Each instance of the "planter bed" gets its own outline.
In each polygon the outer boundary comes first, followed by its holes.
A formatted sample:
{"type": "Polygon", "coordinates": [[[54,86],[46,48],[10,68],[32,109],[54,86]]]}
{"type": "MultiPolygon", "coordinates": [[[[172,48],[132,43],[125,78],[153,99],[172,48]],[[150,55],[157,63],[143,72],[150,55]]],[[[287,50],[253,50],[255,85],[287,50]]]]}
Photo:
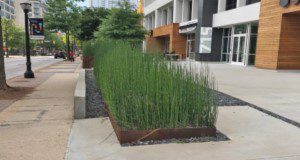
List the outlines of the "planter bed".
{"type": "Polygon", "coordinates": [[[94,61],[94,57],[92,56],[87,55],[83,55],[82,63],[82,67],[85,69],[89,69],[93,67],[94,61]]]}
{"type": "Polygon", "coordinates": [[[216,135],[217,131],[215,127],[210,127],[190,128],[169,129],[144,130],[131,130],[125,131],[122,127],[118,126],[108,107],[106,103],[105,104],[105,109],[107,110],[109,117],[110,120],[118,139],[121,145],[122,144],[131,143],[135,143],[141,141],[153,141],[171,139],[180,139],[198,137],[216,137],[216,135]]]}

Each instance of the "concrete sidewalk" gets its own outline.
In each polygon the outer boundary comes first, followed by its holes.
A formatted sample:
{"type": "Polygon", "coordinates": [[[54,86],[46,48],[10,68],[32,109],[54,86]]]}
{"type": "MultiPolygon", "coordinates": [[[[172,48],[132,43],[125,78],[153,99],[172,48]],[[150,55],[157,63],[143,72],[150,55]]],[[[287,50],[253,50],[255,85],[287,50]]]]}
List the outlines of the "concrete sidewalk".
{"type": "Polygon", "coordinates": [[[35,88],[33,92],[22,99],[15,102],[0,113],[0,160],[60,160],[64,159],[69,135],[73,119],[73,110],[74,90],[78,75],[76,71],[80,63],[62,62],[51,67],[43,69],[36,73],[36,75],[43,74],[47,74],[52,75],[43,83],[35,88]]]}
{"type": "Polygon", "coordinates": [[[109,119],[105,118],[80,120],[75,120],[72,130],[70,140],[69,149],[67,153],[67,160],[300,160],[300,130],[296,127],[251,108],[246,106],[239,107],[220,107],[218,121],[216,127],[232,140],[228,141],[199,143],[181,144],[168,144],[128,147],[121,147],[114,132],[110,123],[109,119]]]}
{"type": "MultiPolygon", "coordinates": [[[[237,106],[233,107],[219,107],[219,114],[216,126],[218,130],[230,138],[230,141],[182,144],[167,144],[127,147],[121,147],[113,130],[108,118],[103,118],[80,120],[75,120],[72,128],[67,155],[67,160],[170,160],[300,160],[300,131],[298,127],[285,122],[247,106],[237,106]]],[[[284,71],[280,72],[267,70],[262,70],[249,67],[233,66],[225,64],[217,64],[211,63],[209,66],[216,77],[218,82],[220,91],[254,104],[299,122],[300,108],[299,96],[300,90],[298,83],[300,79],[300,74],[296,71],[284,71]]],[[[195,72],[201,64],[193,61],[195,72]]],[[[180,62],[184,64],[187,62],[180,62]]]]}
{"type": "MultiPolygon", "coordinates": [[[[249,67],[239,66],[221,63],[208,63],[209,68],[216,78],[218,85],[218,89],[222,92],[250,103],[292,120],[296,122],[300,123],[300,71],[298,70],[293,71],[285,70],[278,70],[280,71],[272,70],[258,69],[254,67],[249,67]]],[[[190,64],[193,69],[193,72],[197,72],[197,70],[200,70],[201,62],[189,61],[179,62],[179,63],[185,65],[189,68],[190,64]]]]}

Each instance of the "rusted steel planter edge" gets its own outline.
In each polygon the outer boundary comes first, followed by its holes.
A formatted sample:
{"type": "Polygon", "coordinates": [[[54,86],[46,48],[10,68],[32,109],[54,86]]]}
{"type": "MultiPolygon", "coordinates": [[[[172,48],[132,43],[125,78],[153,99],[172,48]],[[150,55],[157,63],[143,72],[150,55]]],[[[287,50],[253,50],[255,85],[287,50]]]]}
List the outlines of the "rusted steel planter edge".
{"type": "Polygon", "coordinates": [[[94,57],[90,55],[83,55],[82,59],[83,63],[82,61],[82,66],[84,69],[88,69],[93,67],[94,59],[94,57]]]}
{"type": "Polygon", "coordinates": [[[194,137],[212,137],[216,136],[216,127],[209,127],[189,128],[169,129],[144,130],[130,130],[126,131],[124,130],[119,126],[118,126],[109,109],[109,108],[105,102],[105,108],[107,111],[113,128],[120,143],[121,144],[130,143],[140,141],[156,140],[173,139],[191,138],[194,137]]]}

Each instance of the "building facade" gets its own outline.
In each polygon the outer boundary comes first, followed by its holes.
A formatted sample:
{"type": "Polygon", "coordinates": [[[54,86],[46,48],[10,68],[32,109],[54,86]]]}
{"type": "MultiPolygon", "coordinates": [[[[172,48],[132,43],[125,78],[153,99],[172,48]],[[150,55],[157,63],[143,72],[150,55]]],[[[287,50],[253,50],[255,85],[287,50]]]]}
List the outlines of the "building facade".
{"type": "MultiPolygon", "coordinates": [[[[31,6],[31,12],[29,14],[29,18],[43,18],[43,16],[46,11],[46,1],[44,0],[30,0],[31,6]]],[[[24,12],[19,4],[24,2],[27,0],[15,0],[15,24],[19,26],[20,27],[24,28],[25,24],[24,19],[24,12]]]]}
{"type": "MultiPolygon", "coordinates": [[[[118,4],[120,0],[89,0],[89,7],[100,7],[109,9],[118,7],[118,4]]],[[[137,0],[129,0],[132,4],[137,5],[137,0]]]]}
{"type": "Polygon", "coordinates": [[[300,69],[300,20],[300,0],[144,0],[144,24],[145,28],[149,30],[151,36],[147,36],[145,42],[145,49],[150,52],[160,52],[178,55],[183,59],[190,59],[200,61],[219,61],[231,64],[244,66],[253,65],[260,68],[277,69],[300,69]]]}
{"type": "Polygon", "coordinates": [[[273,69],[300,69],[300,9],[300,0],[281,0],[274,3],[273,0],[261,0],[261,8],[258,33],[258,38],[256,54],[256,67],[262,68],[273,69]]]}
{"type": "Polygon", "coordinates": [[[138,0],[137,8],[137,12],[141,14],[145,13],[144,12],[144,3],[143,5],[144,1],[142,0],[138,0]]]}
{"type": "Polygon", "coordinates": [[[10,19],[15,19],[15,4],[14,0],[0,0],[1,10],[1,15],[3,18],[10,19]]]}
{"type": "Polygon", "coordinates": [[[221,61],[239,65],[255,65],[256,46],[257,42],[258,26],[260,11],[260,0],[219,0],[218,7],[218,12],[214,14],[213,19],[213,28],[222,28],[222,46],[220,59],[221,61]]]}

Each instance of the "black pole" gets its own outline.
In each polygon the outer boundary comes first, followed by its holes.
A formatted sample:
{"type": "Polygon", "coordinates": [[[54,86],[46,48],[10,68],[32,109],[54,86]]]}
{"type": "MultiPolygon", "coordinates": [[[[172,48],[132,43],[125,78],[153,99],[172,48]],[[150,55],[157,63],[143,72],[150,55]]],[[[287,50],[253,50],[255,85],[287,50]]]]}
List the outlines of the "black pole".
{"type": "Polygon", "coordinates": [[[68,30],[66,34],[67,48],[67,55],[69,61],[70,59],[70,41],[69,32],[68,30]]]}
{"type": "Polygon", "coordinates": [[[30,49],[30,39],[29,35],[28,22],[28,14],[29,10],[27,9],[24,10],[25,16],[25,26],[26,42],[26,63],[27,69],[25,73],[24,72],[24,77],[27,78],[34,78],[34,73],[32,72],[31,65],[30,49]]]}

